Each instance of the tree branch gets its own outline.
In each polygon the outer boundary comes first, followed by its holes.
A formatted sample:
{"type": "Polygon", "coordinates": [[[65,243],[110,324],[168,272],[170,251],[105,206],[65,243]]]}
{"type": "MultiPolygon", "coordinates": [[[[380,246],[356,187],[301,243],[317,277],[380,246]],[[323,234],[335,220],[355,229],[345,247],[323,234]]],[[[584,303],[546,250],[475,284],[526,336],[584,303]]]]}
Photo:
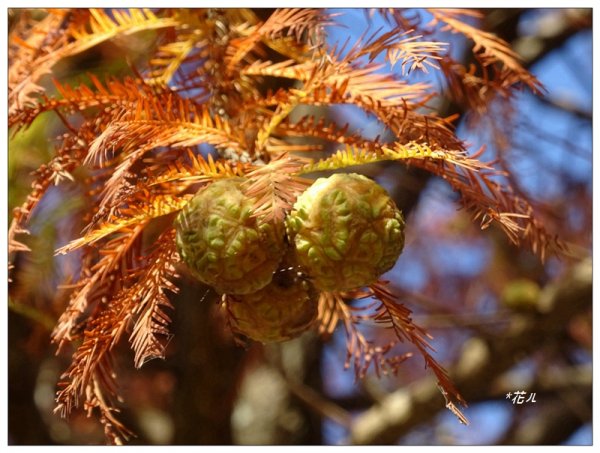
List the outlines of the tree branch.
{"type": "Polygon", "coordinates": [[[539,96],[534,98],[545,105],[564,112],[575,116],[580,119],[590,122],[594,119],[591,112],[580,108],[574,103],[567,99],[562,99],[545,96],[539,96]]]}
{"type": "MultiPolygon", "coordinates": [[[[515,316],[514,320],[501,337],[491,337],[487,339],[474,338],[467,342],[457,363],[449,373],[456,385],[467,400],[482,400],[494,392],[494,384],[496,378],[513,366],[523,356],[537,351],[553,337],[560,336],[569,320],[591,304],[592,296],[592,273],[591,260],[584,260],[574,267],[566,277],[544,289],[539,302],[543,314],[527,317],[515,316]]],[[[352,444],[388,444],[395,443],[396,439],[418,425],[430,419],[439,411],[441,400],[434,378],[427,377],[389,395],[378,405],[371,408],[356,418],[352,427],[350,438],[352,444]]]]}

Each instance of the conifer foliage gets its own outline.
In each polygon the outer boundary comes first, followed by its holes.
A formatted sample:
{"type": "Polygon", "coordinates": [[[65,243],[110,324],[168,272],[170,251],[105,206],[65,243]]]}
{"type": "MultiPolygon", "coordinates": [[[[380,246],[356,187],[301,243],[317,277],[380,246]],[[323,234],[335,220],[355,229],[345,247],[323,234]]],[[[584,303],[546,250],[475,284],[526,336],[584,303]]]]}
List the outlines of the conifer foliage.
{"type": "MultiPolygon", "coordinates": [[[[76,185],[85,193],[87,202],[81,213],[82,233],[55,252],[78,261],[78,271],[65,283],[70,295],[51,336],[60,353],[74,347],[73,360],[58,384],[56,412],[64,416],[79,407],[102,420],[109,443],[124,443],[132,433],[118,421],[119,383],[114,370],[115,345],[129,340],[136,368],[153,358],[164,357],[170,331],[171,294],[177,292],[178,274],[186,271],[177,250],[173,220],[198,190],[224,178],[242,178],[245,194],[255,200],[253,216],[280,223],[312,181],[311,173],[387,161],[419,168],[446,181],[482,229],[496,223],[514,244],[532,249],[541,258],[560,251],[561,245],[535,218],[530,204],[512,190],[492,163],[482,161],[455,135],[452,118],[440,118],[429,105],[443,95],[483,117],[495,99],[508,103],[517,89],[543,90],[539,82],[522,65],[506,43],[472,25],[478,14],[467,10],[431,10],[427,21],[403,10],[376,10],[390,24],[390,31],[365,34],[356,44],[331,46],[326,39],[328,27],[336,27],[336,16],[316,9],[277,9],[264,21],[249,9],[58,10],[31,15],[23,11],[11,28],[9,39],[9,128],[14,137],[40,118],[57,115],[65,126],[50,160],[32,174],[32,191],[14,212],[8,233],[10,267],[20,254],[37,253],[25,244],[30,221],[55,185],[76,185]],[[90,75],[75,83],[52,78],[58,64],[105,42],[151,31],[152,41],[144,63],[131,64],[130,76],[120,77],[90,75]],[[299,119],[291,112],[341,104],[356,106],[379,121],[394,141],[367,138],[331,120],[309,114],[299,119]],[[453,58],[443,37],[446,32],[462,34],[472,42],[473,65],[467,68],[453,58]],[[408,73],[436,71],[444,81],[444,93],[426,83],[408,81],[408,73]],[[216,152],[208,155],[199,151],[199,145],[211,145],[216,152]]],[[[378,373],[394,372],[417,359],[393,355],[393,344],[372,344],[357,326],[368,318],[395,332],[398,342],[410,342],[436,377],[449,409],[467,424],[460,407],[467,404],[432,355],[431,337],[411,319],[411,311],[392,294],[383,280],[369,286],[345,292],[321,292],[318,296],[318,313],[311,327],[326,337],[338,327],[346,331],[348,360],[360,379],[371,367],[378,373]],[[372,298],[373,304],[362,314],[347,303],[355,298],[372,298]]]]}

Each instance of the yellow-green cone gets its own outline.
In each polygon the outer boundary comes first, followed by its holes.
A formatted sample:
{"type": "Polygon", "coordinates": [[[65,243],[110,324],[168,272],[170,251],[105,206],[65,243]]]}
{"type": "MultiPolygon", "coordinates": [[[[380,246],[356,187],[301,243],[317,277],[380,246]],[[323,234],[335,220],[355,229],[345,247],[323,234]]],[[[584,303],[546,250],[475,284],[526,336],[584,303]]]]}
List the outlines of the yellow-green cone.
{"type": "Polygon", "coordinates": [[[358,288],[375,282],[380,275],[393,267],[403,249],[404,241],[404,223],[403,216],[385,190],[372,180],[357,174],[335,174],[327,178],[319,179],[299,197],[287,219],[288,235],[296,250],[297,259],[312,279],[316,288],[326,291],[338,291],[358,288]]]}
{"type": "Polygon", "coordinates": [[[179,253],[193,275],[201,281],[212,286],[218,293],[245,294],[255,292],[270,283],[273,273],[277,269],[284,252],[284,230],[282,226],[262,222],[252,215],[253,201],[244,195],[240,189],[243,179],[239,178],[231,178],[217,181],[199,191],[190,201],[178,216],[175,222],[176,232],[176,241],[179,253]]]}
{"type": "Polygon", "coordinates": [[[525,278],[511,280],[505,287],[501,295],[501,300],[502,304],[512,309],[519,311],[535,311],[538,306],[541,291],[540,287],[535,281],[525,278]]]}
{"type": "Polygon", "coordinates": [[[298,273],[297,269],[293,267],[283,267],[274,274],[272,282],[261,290],[251,294],[230,296],[227,300],[227,308],[230,316],[232,327],[235,331],[257,341],[265,343],[289,340],[301,334],[311,326],[317,314],[318,293],[306,279],[298,273]]]}

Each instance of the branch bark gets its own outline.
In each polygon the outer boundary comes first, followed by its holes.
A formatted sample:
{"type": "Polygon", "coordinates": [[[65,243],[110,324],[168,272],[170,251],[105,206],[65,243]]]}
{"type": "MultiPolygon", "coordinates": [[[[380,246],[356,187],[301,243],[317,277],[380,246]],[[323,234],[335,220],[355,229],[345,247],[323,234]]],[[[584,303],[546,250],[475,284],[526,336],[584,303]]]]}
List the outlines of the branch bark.
{"type": "Polygon", "coordinates": [[[175,353],[168,359],[173,365],[173,370],[179,381],[174,395],[173,418],[175,426],[174,445],[225,445],[233,443],[230,423],[240,371],[245,351],[222,335],[212,313],[217,296],[198,283],[180,284],[180,292],[175,301],[175,309],[174,330],[178,333],[174,340],[176,348],[175,353]]]}

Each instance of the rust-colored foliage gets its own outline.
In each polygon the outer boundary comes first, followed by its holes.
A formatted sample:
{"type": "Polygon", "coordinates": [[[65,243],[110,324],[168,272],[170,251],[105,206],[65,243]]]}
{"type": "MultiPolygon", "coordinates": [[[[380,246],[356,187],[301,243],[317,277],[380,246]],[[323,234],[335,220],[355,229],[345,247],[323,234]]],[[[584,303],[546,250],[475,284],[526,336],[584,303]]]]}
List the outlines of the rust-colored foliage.
{"type": "MultiPolygon", "coordinates": [[[[264,23],[249,9],[133,10],[50,10],[36,21],[24,12],[9,33],[9,126],[14,134],[28,127],[44,114],[57,114],[65,126],[52,159],[34,173],[31,193],[14,214],[8,235],[10,259],[29,250],[21,241],[34,210],[54,184],[76,184],[86,192],[89,202],[80,220],[86,225],[82,234],[58,250],[59,255],[81,251],[79,273],[69,285],[70,296],[51,337],[61,351],[69,344],[77,349],[59,385],[56,410],[66,417],[76,406],[100,415],[109,442],[122,443],[130,434],[115,416],[118,392],[112,365],[113,348],[127,334],[135,355],[135,367],[164,354],[169,332],[169,292],[175,292],[178,260],[172,225],[154,220],[177,213],[197,190],[219,178],[245,177],[247,194],[256,198],[255,215],[280,221],[311,181],[305,176],[315,171],[330,170],[383,161],[395,161],[422,169],[447,181],[482,228],[496,222],[515,244],[529,247],[542,258],[561,247],[533,216],[532,207],[499,178],[503,173],[468,152],[465,144],[455,135],[451,118],[440,118],[427,107],[440,93],[427,83],[411,83],[403,76],[415,71],[437,71],[446,81],[449,97],[484,117],[493,98],[509,99],[516,88],[542,89],[539,83],[521,64],[505,42],[467,23],[473,12],[460,10],[430,10],[435,20],[423,24],[400,10],[379,11],[395,28],[390,32],[364,37],[350,49],[329,47],[325,40],[325,27],[335,23],[335,18],[313,9],[277,9],[264,23]],[[54,79],[55,95],[43,89],[44,79],[58,63],[106,41],[153,29],[156,45],[147,57],[147,64],[123,79],[90,75],[88,84],[75,85],[54,79]],[[325,106],[337,104],[354,105],[377,118],[394,137],[392,142],[366,138],[342,125],[309,115],[292,121],[291,113],[299,106],[325,106]],[[467,68],[450,57],[447,43],[440,40],[439,30],[462,34],[473,41],[474,66],[467,68]],[[393,66],[399,64],[402,74],[382,73],[381,57],[393,66]],[[204,157],[197,149],[200,144],[212,145],[219,155],[204,157]],[[324,143],[342,145],[336,152],[323,156],[324,143]],[[266,89],[266,78],[293,82],[266,89]],[[150,247],[143,239],[149,231],[156,237],[150,247]]],[[[410,309],[399,303],[383,281],[352,293],[321,293],[316,330],[327,336],[341,323],[346,332],[348,361],[361,378],[373,364],[377,372],[395,372],[411,354],[392,355],[393,344],[373,345],[356,326],[367,317],[394,331],[398,340],[411,342],[436,377],[449,409],[467,423],[458,406],[466,404],[442,367],[431,357],[428,334],[412,322],[410,309]],[[359,297],[373,297],[372,314],[359,313],[345,301],[359,297]]]]}

